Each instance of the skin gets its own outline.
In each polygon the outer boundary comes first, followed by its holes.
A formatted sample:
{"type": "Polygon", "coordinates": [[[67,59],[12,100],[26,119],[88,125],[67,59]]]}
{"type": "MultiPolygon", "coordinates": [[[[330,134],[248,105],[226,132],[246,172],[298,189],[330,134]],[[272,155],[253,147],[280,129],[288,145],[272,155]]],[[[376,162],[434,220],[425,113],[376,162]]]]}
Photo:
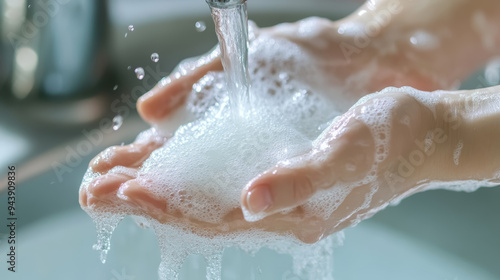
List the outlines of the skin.
{"type": "MultiPolygon", "coordinates": [[[[267,217],[257,222],[250,223],[245,220],[239,207],[226,215],[222,224],[210,224],[185,215],[180,211],[167,211],[168,198],[154,196],[131,175],[108,172],[115,166],[123,166],[137,171],[153,151],[169,140],[165,137],[138,141],[128,146],[112,147],[100,154],[91,162],[90,167],[102,175],[80,191],[80,203],[83,208],[99,208],[127,204],[131,214],[149,216],[163,223],[175,222],[190,225],[193,230],[203,229],[206,235],[257,228],[283,233],[290,232],[302,241],[311,243],[371,216],[392,201],[426,189],[426,184],[431,181],[448,181],[498,179],[496,174],[500,168],[500,133],[498,123],[500,109],[500,86],[482,90],[438,92],[432,93],[434,113],[427,105],[403,91],[386,91],[352,107],[329,127],[308,153],[279,163],[273,168],[259,175],[242,190],[241,206],[253,213],[265,213],[267,217]],[[317,191],[341,185],[348,185],[365,177],[372,165],[377,147],[372,130],[362,120],[377,102],[385,99],[393,101],[386,109],[392,116],[390,123],[389,153],[377,166],[375,179],[368,183],[354,188],[327,220],[307,214],[302,205],[317,191]],[[415,165],[412,172],[400,172],[401,158],[408,160],[430,133],[433,132],[435,148],[421,164],[415,165]],[[463,145],[459,165],[455,164],[453,154],[459,142],[463,145]],[[376,185],[376,190],[368,206],[364,205],[365,197],[376,185]],[[290,208],[294,209],[286,214],[276,212],[290,208]]],[[[488,22],[492,26],[500,26],[500,1],[449,1],[438,4],[430,1],[399,1],[395,7],[394,1],[370,1],[348,17],[336,22],[319,19],[312,19],[255,30],[255,36],[268,36],[272,38],[283,38],[298,45],[304,51],[313,55],[312,63],[324,74],[321,84],[311,85],[321,87],[330,86],[350,94],[342,97],[348,107],[361,97],[389,86],[411,86],[422,90],[453,89],[457,81],[464,78],[494,55],[498,55],[498,48],[491,48],[487,41],[492,39],[495,46],[500,45],[500,33],[498,29],[486,39],[471,22],[488,22]],[[351,24],[365,27],[372,24],[383,11],[389,11],[391,18],[369,37],[370,43],[360,48],[358,35],[338,31],[351,24]],[[432,31],[439,40],[439,46],[431,49],[415,48],[408,39],[419,29],[432,31]],[[299,33],[312,22],[317,29],[312,38],[299,33]]],[[[179,108],[184,106],[193,84],[210,71],[222,71],[220,60],[215,51],[181,66],[184,71],[174,72],[138,101],[137,108],[143,118],[151,124],[168,119],[179,108]]]]}

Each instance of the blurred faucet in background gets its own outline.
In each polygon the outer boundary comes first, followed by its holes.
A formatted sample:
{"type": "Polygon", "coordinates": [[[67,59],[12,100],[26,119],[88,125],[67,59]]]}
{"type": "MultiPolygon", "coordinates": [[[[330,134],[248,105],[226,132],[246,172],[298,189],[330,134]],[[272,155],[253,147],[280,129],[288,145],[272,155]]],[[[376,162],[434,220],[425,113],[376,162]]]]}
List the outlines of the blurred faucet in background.
{"type": "Polygon", "coordinates": [[[100,117],[105,109],[104,103],[105,95],[99,94],[105,84],[111,84],[109,77],[109,61],[105,47],[108,24],[106,8],[106,1],[98,0],[0,0],[0,102],[16,107],[20,114],[48,123],[65,124],[85,123],[100,117]]]}

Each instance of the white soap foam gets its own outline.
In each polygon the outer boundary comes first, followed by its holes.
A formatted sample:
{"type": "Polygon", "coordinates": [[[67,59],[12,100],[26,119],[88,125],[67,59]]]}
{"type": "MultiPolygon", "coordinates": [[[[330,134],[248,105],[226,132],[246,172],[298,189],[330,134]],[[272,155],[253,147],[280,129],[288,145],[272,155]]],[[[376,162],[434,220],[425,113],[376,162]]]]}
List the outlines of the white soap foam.
{"type": "Polygon", "coordinates": [[[463,142],[461,139],[457,144],[454,150],[453,158],[454,160],[454,164],[458,166],[459,165],[459,161],[460,157],[463,147],[463,142]]]}
{"type": "Polygon", "coordinates": [[[423,190],[432,190],[441,189],[454,191],[469,192],[473,192],[483,187],[498,187],[500,183],[499,179],[492,179],[488,180],[470,180],[450,182],[434,181],[427,183],[422,186],[423,190]]]}

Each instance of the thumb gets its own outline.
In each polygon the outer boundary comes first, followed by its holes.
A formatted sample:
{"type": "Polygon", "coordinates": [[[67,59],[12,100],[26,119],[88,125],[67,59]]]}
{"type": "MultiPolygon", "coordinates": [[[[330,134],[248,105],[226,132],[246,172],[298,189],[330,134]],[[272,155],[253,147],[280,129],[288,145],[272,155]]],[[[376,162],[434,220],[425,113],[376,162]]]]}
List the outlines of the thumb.
{"type": "Polygon", "coordinates": [[[334,184],[335,179],[332,172],[329,172],[328,164],[324,162],[313,162],[310,160],[315,151],[282,163],[262,174],[248,184],[242,192],[241,200],[243,212],[247,221],[257,221],[273,213],[293,207],[297,206],[305,202],[319,190],[334,184]]]}

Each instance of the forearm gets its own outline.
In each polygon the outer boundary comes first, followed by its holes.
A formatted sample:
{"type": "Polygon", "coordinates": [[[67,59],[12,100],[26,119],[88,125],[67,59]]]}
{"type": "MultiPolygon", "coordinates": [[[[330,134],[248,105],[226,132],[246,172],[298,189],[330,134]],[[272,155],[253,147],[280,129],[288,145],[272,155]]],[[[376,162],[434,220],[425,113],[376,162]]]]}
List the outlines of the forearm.
{"type": "Polygon", "coordinates": [[[456,81],[464,79],[494,56],[500,54],[500,1],[490,0],[480,0],[476,1],[458,0],[439,1],[429,0],[416,1],[404,0],[376,0],[368,2],[345,20],[361,23],[368,35],[372,34],[372,44],[378,46],[381,55],[393,56],[393,61],[387,62],[396,65],[408,65],[417,66],[421,75],[434,76],[438,88],[451,88],[456,85],[456,81]],[[370,32],[376,29],[377,22],[381,29],[380,33],[370,32]]]}

